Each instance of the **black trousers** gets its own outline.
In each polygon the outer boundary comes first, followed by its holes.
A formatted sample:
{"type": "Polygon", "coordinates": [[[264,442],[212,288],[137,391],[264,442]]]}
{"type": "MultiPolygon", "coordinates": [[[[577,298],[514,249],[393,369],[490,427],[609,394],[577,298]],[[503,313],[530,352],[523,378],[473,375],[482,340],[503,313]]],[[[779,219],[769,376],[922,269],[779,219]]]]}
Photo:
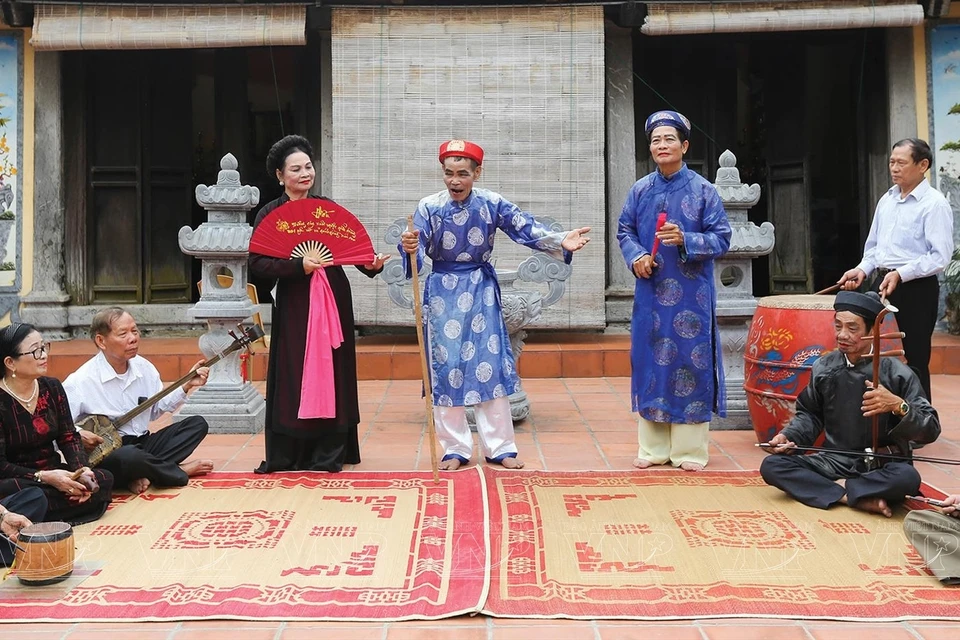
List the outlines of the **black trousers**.
{"type": "Polygon", "coordinates": [[[136,437],[123,436],[123,446],[105,457],[100,466],[112,472],[115,479],[115,486],[122,487],[137,479],[147,478],[153,486],[163,487],[176,486],[185,486],[188,482],[188,476],[178,465],[191,455],[208,433],[208,425],[205,419],[199,416],[190,416],[155,432],[136,437]]]}
{"type": "Polygon", "coordinates": [[[800,455],[774,454],[766,457],[760,465],[760,473],[766,483],[782,490],[798,501],[809,506],[825,509],[836,503],[846,494],[849,505],[855,505],[857,501],[866,498],[879,497],[891,504],[902,502],[906,495],[916,495],[921,483],[920,475],[911,464],[903,462],[889,462],[882,467],[845,480],[845,488],[807,465],[804,460],[807,456],[800,455]]]}
{"type": "MultiPolygon", "coordinates": [[[[20,514],[34,523],[42,522],[47,511],[48,501],[43,491],[38,487],[28,487],[0,500],[0,505],[14,513],[20,514]]],[[[13,562],[15,550],[11,544],[5,538],[0,540],[0,566],[9,566],[13,562]]]]}
{"type": "MultiPolygon", "coordinates": [[[[931,391],[929,365],[931,350],[932,335],[936,325],[939,303],[939,283],[936,275],[900,283],[887,300],[900,310],[895,314],[899,329],[904,332],[903,345],[907,364],[914,369],[919,378],[927,399],[931,401],[931,391]]],[[[869,288],[873,291],[878,291],[882,278],[878,272],[869,288]]]]}

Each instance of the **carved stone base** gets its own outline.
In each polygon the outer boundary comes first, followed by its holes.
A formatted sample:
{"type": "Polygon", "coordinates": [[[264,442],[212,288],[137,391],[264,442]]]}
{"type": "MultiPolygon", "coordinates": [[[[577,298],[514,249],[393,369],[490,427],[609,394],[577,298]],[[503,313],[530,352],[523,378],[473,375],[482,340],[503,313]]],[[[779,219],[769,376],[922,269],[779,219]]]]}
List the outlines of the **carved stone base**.
{"type": "Polygon", "coordinates": [[[68,326],[68,315],[66,305],[70,298],[67,294],[61,291],[35,291],[24,297],[20,315],[21,321],[32,324],[38,328],[43,334],[45,339],[52,340],[70,339],[71,335],[68,326]]]}
{"type": "MultiPolygon", "coordinates": [[[[526,419],[530,413],[530,404],[526,393],[522,391],[508,396],[510,403],[512,422],[516,424],[526,419]]],[[[476,432],[476,420],[474,411],[472,406],[467,406],[466,411],[467,418],[471,431],[476,432]]]]}
{"type": "Polygon", "coordinates": [[[214,386],[209,383],[191,394],[187,402],[175,416],[175,421],[187,416],[198,415],[202,416],[207,420],[211,433],[227,434],[232,433],[257,433],[263,430],[265,421],[265,401],[262,395],[248,383],[230,388],[218,385],[214,386]]]}
{"type": "Polygon", "coordinates": [[[710,425],[710,430],[714,431],[727,430],[748,430],[752,429],[752,425],[748,409],[745,406],[734,408],[732,403],[728,401],[727,416],[722,418],[713,415],[710,425]]]}
{"type": "Polygon", "coordinates": [[[717,320],[719,329],[725,378],[726,404],[727,414],[726,418],[712,417],[710,429],[715,430],[748,430],[752,428],[747,407],[747,401],[744,389],[744,352],[750,324],[756,305],[755,299],[751,297],[719,299],[717,305],[717,320]]]}

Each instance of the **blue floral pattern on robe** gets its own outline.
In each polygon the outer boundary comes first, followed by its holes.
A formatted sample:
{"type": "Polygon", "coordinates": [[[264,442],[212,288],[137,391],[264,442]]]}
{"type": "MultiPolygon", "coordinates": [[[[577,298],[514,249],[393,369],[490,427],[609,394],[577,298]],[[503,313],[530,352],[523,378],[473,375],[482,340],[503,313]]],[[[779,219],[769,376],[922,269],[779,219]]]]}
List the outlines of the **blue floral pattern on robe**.
{"type": "Polygon", "coordinates": [[[637,181],[628,194],[619,221],[617,237],[628,269],[632,272],[634,261],[652,250],[657,219],[660,212],[666,212],[668,221],[676,224],[684,231],[683,247],[659,245],[652,276],[648,279],[636,278],[631,328],[632,408],[648,421],[687,424],[708,422],[712,412],[725,417],[726,402],[720,338],[716,320],[716,295],[713,262],[729,249],[731,229],[719,195],[713,185],[685,165],[667,180],[657,171],[637,181]]]}
{"type": "MultiPolygon", "coordinates": [[[[569,264],[573,254],[561,248],[565,234],[552,232],[532,216],[498,194],[484,189],[475,188],[463,203],[454,202],[446,190],[422,199],[414,215],[414,227],[420,231],[417,261],[419,270],[426,255],[432,259],[433,267],[424,284],[423,317],[430,353],[434,406],[460,406],[473,405],[521,391],[507,329],[502,314],[499,286],[490,261],[498,228],[518,244],[549,253],[569,264]]],[[[398,244],[408,278],[412,277],[410,258],[398,244]]]]}

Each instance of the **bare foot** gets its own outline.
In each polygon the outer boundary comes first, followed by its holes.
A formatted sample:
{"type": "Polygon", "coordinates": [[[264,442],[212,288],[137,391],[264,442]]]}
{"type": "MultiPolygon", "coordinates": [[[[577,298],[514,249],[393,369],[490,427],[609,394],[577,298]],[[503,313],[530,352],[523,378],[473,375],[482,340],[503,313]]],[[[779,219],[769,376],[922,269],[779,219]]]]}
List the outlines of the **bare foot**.
{"type": "Polygon", "coordinates": [[[852,506],[857,509],[873,513],[881,514],[888,518],[892,517],[892,512],[885,500],[879,497],[871,497],[867,498],[864,498],[858,501],[852,506]]]}
{"type": "Polygon", "coordinates": [[[704,465],[695,462],[685,461],[680,464],[680,468],[686,471],[693,472],[697,472],[703,470],[704,465]]]}
{"type": "Polygon", "coordinates": [[[524,467],[524,463],[520,460],[515,457],[507,457],[502,459],[500,463],[504,468],[511,469],[520,469],[524,467]]]}
{"type": "Polygon", "coordinates": [[[150,485],[150,481],[146,478],[141,478],[131,481],[128,485],[128,489],[131,493],[136,494],[142,494],[148,489],[150,485]]]}
{"type": "Polygon", "coordinates": [[[180,468],[190,477],[205,475],[213,470],[213,461],[208,459],[203,459],[201,460],[194,460],[180,465],[180,468]]]}
{"type": "Polygon", "coordinates": [[[633,462],[633,466],[640,469],[645,469],[651,467],[654,463],[648,460],[640,458],[636,458],[633,462]]]}
{"type": "Polygon", "coordinates": [[[457,458],[450,458],[450,459],[441,461],[438,466],[439,470],[457,470],[461,465],[461,461],[457,458]]]}

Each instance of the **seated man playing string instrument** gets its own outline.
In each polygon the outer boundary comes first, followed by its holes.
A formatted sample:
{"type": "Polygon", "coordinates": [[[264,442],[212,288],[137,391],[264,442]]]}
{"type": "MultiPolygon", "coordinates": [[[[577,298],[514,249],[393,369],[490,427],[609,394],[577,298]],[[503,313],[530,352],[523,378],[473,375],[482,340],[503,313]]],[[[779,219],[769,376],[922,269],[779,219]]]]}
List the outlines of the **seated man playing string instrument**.
{"type": "MultiPolygon", "coordinates": [[[[122,446],[105,456],[100,465],[114,474],[117,486],[127,486],[132,493],[143,493],[150,486],[185,486],[189,477],[209,473],[213,468],[212,460],[197,460],[184,463],[208,433],[208,424],[202,416],[189,416],[151,434],[148,424],[165,413],[175,411],[184,403],[190,391],[205,384],[210,370],[197,363],[195,376],[165,397],[159,398],[149,411],[145,411],[117,428],[122,438],[122,446]]],[[[155,366],[138,354],[140,333],[133,317],[119,306],[100,310],[91,321],[90,336],[100,351],[63,382],[75,422],[94,415],[102,415],[113,421],[162,391],[160,375],[155,366]]],[[[86,449],[91,450],[103,442],[101,436],[79,428],[86,449]]]]}
{"type": "Polygon", "coordinates": [[[809,383],[796,401],[796,414],[788,426],[768,442],[775,454],[764,459],[760,467],[762,479],[807,505],[825,509],[838,503],[891,517],[890,505],[918,492],[921,480],[911,461],[910,442],[921,444],[933,442],[941,433],[938,412],[928,403],[916,373],[896,358],[882,358],[876,387],[872,378],[873,346],[869,334],[885,306],[876,293],[864,294],[845,291],[837,294],[834,306],[837,349],[822,356],[814,365],[809,383]],[[825,447],[834,450],[810,455],[786,455],[798,446],[812,446],[822,432],[826,437],[825,447]],[[895,460],[868,456],[867,449],[899,454],[895,460]]]}

